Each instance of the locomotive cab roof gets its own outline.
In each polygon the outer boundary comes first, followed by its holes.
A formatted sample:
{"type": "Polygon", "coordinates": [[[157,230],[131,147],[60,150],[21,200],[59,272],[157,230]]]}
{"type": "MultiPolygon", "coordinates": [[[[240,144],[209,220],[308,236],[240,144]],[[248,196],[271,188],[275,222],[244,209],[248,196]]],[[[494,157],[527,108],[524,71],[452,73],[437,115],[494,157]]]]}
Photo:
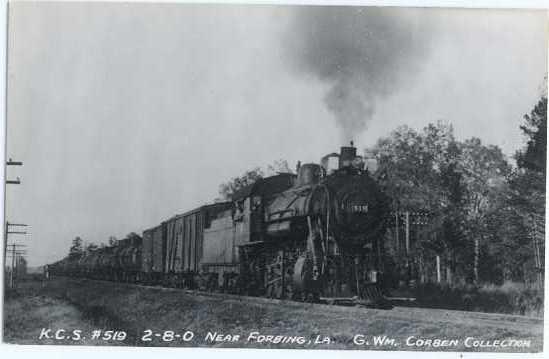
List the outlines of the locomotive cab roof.
{"type": "Polygon", "coordinates": [[[267,196],[281,192],[293,186],[297,175],[290,173],[281,173],[276,175],[260,179],[255,182],[254,183],[243,188],[234,193],[231,197],[231,201],[237,201],[241,199],[256,195],[261,196],[267,196]]]}

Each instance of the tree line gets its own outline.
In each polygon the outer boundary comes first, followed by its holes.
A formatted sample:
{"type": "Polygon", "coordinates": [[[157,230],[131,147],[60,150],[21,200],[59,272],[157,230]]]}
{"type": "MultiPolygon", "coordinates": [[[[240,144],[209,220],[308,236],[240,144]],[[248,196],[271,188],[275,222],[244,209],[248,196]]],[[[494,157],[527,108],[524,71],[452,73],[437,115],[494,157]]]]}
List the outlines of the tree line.
{"type": "MultiPolygon", "coordinates": [[[[72,260],[77,260],[81,258],[85,255],[93,252],[99,249],[102,249],[108,246],[111,247],[117,245],[118,239],[114,236],[109,236],[107,243],[100,243],[99,245],[93,242],[89,242],[85,246],[84,241],[79,235],[72,240],[71,245],[69,249],[68,257],[72,260]]],[[[125,236],[125,239],[129,239],[131,238],[138,237],[140,236],[133,231],[125,236]]]]}
{"type": "MultiPolygon", "coordinates": [[[[524,123],[520,128],[528,140],[526,145],[509,160],[497,146],[484,144],[478,137],[460,141],[456,139],[451,125],[442,123],[430,124],[420,131],[404,126],[400,127],[367,150],[379,160],[379,168],[376,175],[384,191],[389,195],[394,213],[421,211],[428,212],[428,219],[421,225],[412,226],[414,245],[412,256],[416,277],[432,275],[434,259],[443,260],[445,281],[450,284],[465,283],[487,283],[500,284],[506,281],[515,281],[542,284],[544,267],[545,182],[546,161],[547,98],[543,95],[530,114],[524,115],[524,123]]],[[[399,257],[398,243],[391,239],[397,236],[398,228],[390,228],[386,240],[389,252],[394,256],[396,268],[408,259],[399,257]]]]}

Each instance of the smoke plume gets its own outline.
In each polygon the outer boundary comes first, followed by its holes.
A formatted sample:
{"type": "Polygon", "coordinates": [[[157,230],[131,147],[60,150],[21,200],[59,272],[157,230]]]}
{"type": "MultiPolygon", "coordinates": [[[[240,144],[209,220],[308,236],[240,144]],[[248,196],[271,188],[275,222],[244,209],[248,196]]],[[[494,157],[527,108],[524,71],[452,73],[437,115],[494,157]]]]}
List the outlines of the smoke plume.
{"type": "Polygon", "coordinates": [[[366,129],[368,122],[374,114],[377,102],[387,96],[413,78],[420,69],[429,51],[431,30],[426,27],[429,10],[365,7],[301,7],[296,10],[286,41],[290,61],[300,73],[312,74],[326,83],[329,87],[324,99],[326,106],[334,116],[341,130],[344,141],[348,141],[366,129]]]}

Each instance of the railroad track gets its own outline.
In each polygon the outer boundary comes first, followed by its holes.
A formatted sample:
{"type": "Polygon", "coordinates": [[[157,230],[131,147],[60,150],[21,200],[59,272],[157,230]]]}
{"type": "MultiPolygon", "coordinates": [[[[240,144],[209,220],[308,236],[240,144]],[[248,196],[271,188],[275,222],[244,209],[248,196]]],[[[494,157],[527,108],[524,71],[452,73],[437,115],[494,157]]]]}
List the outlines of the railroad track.
{"type": "Polygon", "coordinates": [[[290,309],[307,310],[315,309],[322,312],[338,314],[367,314],[371,319],[390,320],[404,322],[413,322],[436,323],[442,325],[473,325],[501,329],[513,329],[519,332],[532,334],[533,329],[542,333],[543,327],[543,319],[532,317],[517,315],[464,311],[442,309],[396,306],[392,309],[387,310],[353,306],[334,305],[319,303],[308,303],[286,300],[222,293],[158,286],[129,283],[112,282],[103,280],[79,279],[71,278],[76,281],[102,282],[132,287],[146,288],[163,292],[177,292],[189,295],[220,300],[229,303],[240,303],[244,302],[267,306],[286,307],[290,309]]]}

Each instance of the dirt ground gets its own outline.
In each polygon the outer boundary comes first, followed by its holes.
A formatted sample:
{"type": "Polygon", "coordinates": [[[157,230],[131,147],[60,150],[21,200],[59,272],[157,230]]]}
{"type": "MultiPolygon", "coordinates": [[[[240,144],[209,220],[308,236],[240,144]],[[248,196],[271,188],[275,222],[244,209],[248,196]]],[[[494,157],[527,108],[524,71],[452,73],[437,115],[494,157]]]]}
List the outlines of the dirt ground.
{"type": "Polygon", "coordinates": [[[97,281],[57,278],[46,283],[44,287],[37,282],[17,295],[6,298],[5,342],[25,344],[70,344],[106,345],[228,347],[378,350],[465,351],[536,352],[542,351],[543,319],[518,316],[431,309],[397,307],[391,310],[383,310],[310,304],[216,294],[206,295],[178,289],[143,287],[132,285],[97,281]],[[62,328],[65,339],[56,339],[53,333],[62,328]],[[51,329],[52,338],[44,339],[44,328],[51,329]],[[80,339],[74,340],[73,330],[81,330],[80,339]]]}

